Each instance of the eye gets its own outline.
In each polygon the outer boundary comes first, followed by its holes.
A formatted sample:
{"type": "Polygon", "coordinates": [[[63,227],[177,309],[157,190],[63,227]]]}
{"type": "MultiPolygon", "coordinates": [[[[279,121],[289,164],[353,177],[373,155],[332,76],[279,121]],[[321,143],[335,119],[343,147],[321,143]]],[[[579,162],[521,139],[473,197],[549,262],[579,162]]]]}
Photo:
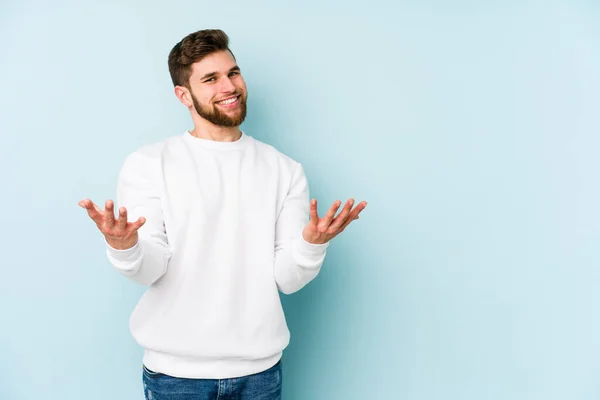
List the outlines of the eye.
{"type": "Polygon", "coordinates": [[[215,80],[215,78],[213,77],[211,78],[210,78],[204,81],[206,83],[207,82],[211,82],[215,80]]]}
{"type": "Polygon", "coordinates": [[[229,76],[233,76],[241,74],[237,71],[234,71],[230,73],[229,76]]]}

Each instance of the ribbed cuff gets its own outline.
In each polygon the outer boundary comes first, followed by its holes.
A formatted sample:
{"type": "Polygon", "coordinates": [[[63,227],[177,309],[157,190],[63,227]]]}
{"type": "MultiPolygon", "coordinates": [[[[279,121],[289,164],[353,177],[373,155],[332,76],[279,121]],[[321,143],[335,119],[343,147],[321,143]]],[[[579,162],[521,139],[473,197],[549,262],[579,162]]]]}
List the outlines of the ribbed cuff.
{"type": "Polygon", "coordinates": [[[313,244],[306,241],[301,234],[299,240],[296,241],[297,249],[303,254],[311,256],[319,256],[324,254],[326,250],[330,243],[331,242],[327,242],[323,244],[313,244]]]}
{"type": "Polygon", "coordinates": [[[141,254],[141,250],[139,242],[139,239],[133,247],[123,250],[116,249],[111,246],[107,243],[106,238],[103,238],[106,244],[107,250],[108,255],[117,261],[122,262],[129,262],[137,260],[141,254]]]}

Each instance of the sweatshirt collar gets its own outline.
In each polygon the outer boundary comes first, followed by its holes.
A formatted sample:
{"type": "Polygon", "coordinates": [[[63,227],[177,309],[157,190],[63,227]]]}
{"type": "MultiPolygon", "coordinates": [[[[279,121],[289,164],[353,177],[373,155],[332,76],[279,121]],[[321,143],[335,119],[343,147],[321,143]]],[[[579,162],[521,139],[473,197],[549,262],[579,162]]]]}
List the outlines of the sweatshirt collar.
{"type": "Polygon", "coordinates": [[[193,147],[215,150],[225,151],[242,149],[247,146],[250,141],[250,136],[246,135],[242,130],[241,133],[241,137],[237,141],[231,142],[221,142],[208,139],[200,138],[193,136],[187,129],[183,135],[183,139],[193,147]]]}

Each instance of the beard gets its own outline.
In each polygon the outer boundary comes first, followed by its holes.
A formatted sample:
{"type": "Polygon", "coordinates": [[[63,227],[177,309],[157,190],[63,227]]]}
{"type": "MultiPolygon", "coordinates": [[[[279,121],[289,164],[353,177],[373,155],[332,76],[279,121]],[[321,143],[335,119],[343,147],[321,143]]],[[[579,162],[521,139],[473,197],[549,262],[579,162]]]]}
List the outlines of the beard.
{"type": "MultiPolygon", "coordinates": [[[[199,116],[217,126],[226,127],[236,127],[242,124],[245,119],[247,110],[246,103],[247,95],[241,94],[239,100],[238,112],[235,116],[230,116],[218,109],[217,105],[210,105],[204,106],[200,104],[195,96],[190,92],[193,102],[194,109],[195,109],[199,116]]],[[[240,94],[236,92],[236,95],[240,94]]]]}

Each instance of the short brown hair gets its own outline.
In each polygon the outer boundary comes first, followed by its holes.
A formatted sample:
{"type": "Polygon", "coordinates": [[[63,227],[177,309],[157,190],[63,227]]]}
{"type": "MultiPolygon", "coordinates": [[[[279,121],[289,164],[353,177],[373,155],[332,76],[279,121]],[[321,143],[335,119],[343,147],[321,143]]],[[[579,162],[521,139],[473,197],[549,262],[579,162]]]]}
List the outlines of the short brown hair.
{"type": "Polygon", "coordinates": [[[170,75],[174,86],[184,86],[189,88],[189,81],[192,71],[191,65],[212,53],[223,50],[229,51],[235,59],[235,57],[229,48],[229,39],[226,33],[219,29],[205,29],[189,34],[173,47],[169,54],[168,61],[170,75]]]}

